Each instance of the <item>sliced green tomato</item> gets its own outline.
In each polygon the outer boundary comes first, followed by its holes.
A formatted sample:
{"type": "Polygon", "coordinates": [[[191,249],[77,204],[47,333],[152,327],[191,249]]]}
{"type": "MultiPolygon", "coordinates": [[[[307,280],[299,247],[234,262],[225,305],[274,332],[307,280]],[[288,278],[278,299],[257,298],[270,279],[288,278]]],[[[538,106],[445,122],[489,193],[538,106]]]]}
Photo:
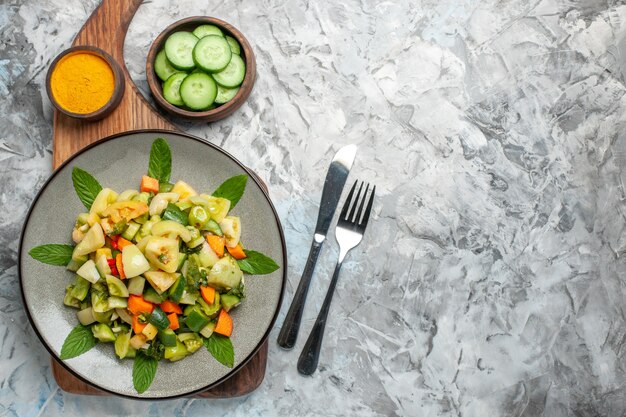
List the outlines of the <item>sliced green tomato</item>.
{"type": "Polygon", "coordinates": [[[107,301],[109,309],[112,310],[123,308],[127,308],[128,304],[128,299],[124,297],[112,296],[110,296],[107,301]]]}
{"type": "Polygon", "coordinates": [[[161,215],[166,208],[167,208],[169,203],[174,203],[178,201],[180,196],[178,193],[172,192],[167,193],[160,193],[154,196],[149,206],[149,210],[150,216],[161,215]]]}
{"type": "Polygon", "coordinates": [[[100,276],[100,278],[104,278],[107,274],[111,274],[111,270],[109,265],[107,256],[103,254],[102,254],[98,256],[97,256],[95,264],[97,270],[100,276]]]}
{"type": "Polygon", "coordinates": [[[163,237],[152,237],[147,243],[145,251],[145,256],[153,266],[167,272],[175,272],[178,267],[178,263],[179,245],[177,240],[163,237]]]}
{"type": "Polygon", "coordinates": [[[240,87],[230,88],[224,87],[218,84],[217,87],[218,91],[216,96],[215,103],[222,104],[226,103],[233,99],[239,91],[240,87]]]}
{"type": "Polygon", "coordinates": [[[240,218],[236,216],[226,216],[219,224],[222,231],[223,231],[225,239],[225,245],[231,248],[237,246],[240,240],[241,232],[241,225],[240,218]]]}
{"type": "Polygon", "coordinates": [[[214,266],[220,259],[218,255],[211,248],[205,240],[202,244],[202,248],[198,254],[198,259],[201,266],[206,268],[214,266]]]}
{"type": "Polygon", "coordinates": [[[123,248],[122,253],[122,262],[125,276],[128,278],[136,277],[142,274],[150,269],[150,265],[148,261],[144,255],[139,249],[136,245],[128,245],[123,248]]]}
{"type": "Polygon", "coordinates": [[[162,220],[152,226],[151,233],[153,236],[158,237],[166,236],[171,238],[180,237],[184,242],[188,242],[192,239],[191,232],[181,224],[175,221],[171,220],[162,220]]]}
{"type": "Polygon", "coordinates": [[[185,290],[179,301],[180,304],[193,305],[195,305],[198,299],[198,295],[197,294],[193,294],[185,290]]]}
{"type": "Polygon", "coordinates": [[[108,302],[108,297],[106,293],[98,291],[93,291],[92,289],[91,296],[91,300],[92,308],[94,313],[102,313],[107,312],[110,310],[108,302]]]}
{"type": "Polygon", "coordinates": [[[134,348],[130,346],[130,341],[132,332],[130,331],[120,332],[117,337],[114,344],[115,350],[116,355],[121,359],[123,359],[130,356],[132,350],[134,354],[134,348]]]}
{"type": "Polygon", "coordinates": [[[171,273],[160,271],[148,271],[144,273],[144,275],[148,281],[157,292],[158,294],[162,294],[174,285],[180,274],[176,273],[171,273]]]}
{"type": "Polygon", "coordinates": [[[231,60],[232,54],[230,46],[224,37],[220,35],[206,35],[196,43],[193,49],[193,60],[196,66],[204,71],[211,73],[215,73],[224,70],[231,60]]]}
{"type": "Polygon", "coordinates": [[[240,56],[241,50],[239,43],[233,37],[226,35],[225,38],[229,45],[232,53],[240,56]]]}
{"type": "Polygon", "coordinates": [[[115,308],[115,313],[119,316],[122,321],[128,324],[132,324],[132,317],[128,312],[126,308],[117,308],[116,310],[115,308]]]}
{"type": "Polygon", "coordinates": [[[90,281],[83,278],[79,275],[77,275],[71,294],[72,297],[82,302],[86,297],[90,288],[90,281]]]}
{"type": "Polygon", "coordinates": [[[207,242],[203,236],[198,236],[198,237],[194,239],[187,243],[187,246],[190,248],[195,248],[200,245],[207,242]]]}
{"type": "Polygon", "coordinates": [[[200,39],[208,35],[216,35],[221,36],[223,35],[222,31],[216,26],[207,24],[205,25],[201,25],[196,28],[192,33],[198,38],[200,39]]]}
{"type": "Polygon", "coordinates": [[[175,347],[165,347],[164,358],[172,361],[176,361],[182,359],[188,355],[189,353],[183,343],[177,340],[175,347]]]}
{"type": "Polygon", "coordinates": [[[111,318],[114,311],[113,310],[109,310],[104,312],[96,312],[94,309],[93,314],[93,315],[97,322],[102,323],[109,323],[111,322],[111,318]]]}
{"type": "Polygon", "coordinates": [[[196,333],[185,333],[185,337],[183,341],[181,338],[182,334],[178,337],[183,342],[189,353],[193,353],[203,346],[202,340],[200,336],[196,333]]]}
{"type": "Polygon", "coordinates": [[[206,224],[209,219],[209,215],[205,208],[201,206],[194,206],[190,209],[188,218],[189,224],[197,228],[200,228],[206,224]]]}
{"type": "Polygon", "coordinates": [[[100,323],[92,325],[91,329],[93,334],[99,341],[104,342],[113,342],[117,339],[115,335],[107,324],[100,323]]]}
{"type": "Polygon", "coordinates": [[[77,312],[77,317],[79,321],[81,324],[86,326],[91,324],[95,322],[96,320],[94,316],[93,317],[93,312],[92,307],[88,307],[84,309],[77,312]]]}
{"type": "Polygon", "coordinates": [[[238,55],[233,55],[229,63],[222,71],[212,74],[215,81],[221,86],[229,88],[233,88],[241,85],[244,79],[246,70],[245,64],[242,58],[238,55]]]}
{"type": "Polygon", "coordinates": [[[164,82],[162,87],[163,97],[167,102],[173,105],[178,106],[183,106],[184,104],[180,95],[180,86],[183,81],[188,75],[185,73],[176,73],[171,76],[164,82]]]}
{"type": "Polygon", "coordinates": [[[66,291],[63,302],[66,306],[80,309],[81,305],[81,302],[72,296],[71,293],[74,287],[73,285],[68,285],[70,286],[66,287],[66,291]]]}
{"type": "Polygon", "coordinates": [[[95,214],[101,216],[108,206],[108,205],[113,203],[117,200],[118,196],[116,192],[109,188],[103,188],[98,194],[94,200],[90,209],[90,214],[95,214]]]}
{"type": "Polygon", "coordinates": [[[83,239],[75,248],[72,255],[72,259],[77,260],[81,257],[95,251],[100,248],[104,246],[105,240],[104,233],[99,223],[95,223],[89,230],[85,235],[83,239]]]}
{"type": "Polygon", "coordinates": [[[137,276],[130,279],[129,278],[128,284],[128,288],[129,294],[137,295],[141,295],[143,292],[145,284],[145,278],[141,276],[137,276]]]}
{"type": "Polygon", "coordinates": [[[230,200],[224,198],[211,196],[212,195],[202,194],[200,196],[194,197],[190,197],[190,201],[195,204],[203,206],[209,213],[212,219],[219,223],[229,212],[231,203],[230,200]]]}
{"type": "Polygon", "coordinates": [[[80,257],[76,260],[72,259],[68,264],[66,267],[66,269],[72,272],[76,272],[88,259],[89,258],[85,255],[80,257]]]}
{"type": "Polygon", "coordinates": [[[76,272],[78,275],[91,283],[96,283],[100,278],[100,274],[93,260],[87,260],[76,272]]]}
{"type": "Polygon", "coordinates": [[[106,281],[109,292],[111,295],[121,297],[129,297],[129,291],[124,282],[117,278],[111,275],[106,275],[106,281]]]}
{"type": "Polygon", "coordinates": [[[123,202],[126,201],[131,201],[134,197],[138,195],[140,193],[136,190],[132,189],[129,189],[124,191],[118,196],[117,201],[123,202]]]}
{"type": "Polygon", "coordinates": [[[166,56],[165,50],[163,49],[158,52],[155,58],[154,65],[154,70],[156,74],[162,81],[166,81],[170,76],[176,73],[179,73],[180,71],[173,67],[169,61],[166,56]]]}
{"type": "Polygon", "coordinates": [[[208,109],[214,103],[217,93],[217,86],[212,77],[204,73],[193,73],[186,77],[180,85],[180,95],[184,105],[193,110],[199,111],[208,109]]]}
{"type": "Polygon", "coordinates": [[[166,40],[164,49],[167,57],[172,66],[180,70],[191,70],[195,67],[192,52],[198,40],[198,38],[190,32],[181,31],[171,34],[166,40]]]}
{"type": "Polygon", "coordinates": [[[238,286],[241,281],[243,274],[235,259],[229,256],[224,256],[212,267],[207,277],[207,281],[209,285],[221,290],[229,290],[238,286]]]}

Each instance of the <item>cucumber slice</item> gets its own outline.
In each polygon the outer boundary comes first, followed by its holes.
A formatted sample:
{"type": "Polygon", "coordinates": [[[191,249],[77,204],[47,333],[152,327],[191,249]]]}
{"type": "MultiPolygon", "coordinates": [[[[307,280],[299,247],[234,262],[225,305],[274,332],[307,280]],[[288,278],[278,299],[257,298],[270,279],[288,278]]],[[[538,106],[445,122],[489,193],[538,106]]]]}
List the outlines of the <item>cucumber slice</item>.
{"type": "Polygon", "coordinates": [[[207,25],[202,25],[197,27],[193,32],[194,35],[200,39],[206,36],[211,35],[223,36],[223,34],[221,30],[217,27],[213,25],[207,25]]]}
{"type": "Polygon", "coordinates": [[[193,110],[202,110],[206,109],[213,104],[217,94],[217,87],[213,79],[209,75],[202,73],[194,73],[196,74],[191,74],[184,79],[180,86],[180,95],[183,102],[186,106],[193,110]]]}
{"type": "Polygon", "coordinates": [[[241,49],[239,44],[233,37],[226,35],[225,38],[229,45],[233,54],[240,55],[241,51],[241,49]]]}
{"type": "Polygon", "coordinates": [[[238,55],[232,55],[232,57],[229,64],[220,72],[213,74],[212,75],[215,81],[220,85],[224,87],[231,88],[237,87],[243,82],[245,75],[246,70],[244,60],[238,55]]]}
{"type": "Polygon", "coordinates": [[[171,76],[167,79],[163,85],[163,96],[167,102],[176,106],[180,106],[184,105],[180,95],[180,87],[183,81],[188,75],[184,73],[176,73],[171,76]]]}
{"type": "Polygon", "coordinates": [[[155,58],[154,65],[154,69],[156,74],[162,81],[166,81],[170,76],[176,73],[181,72],[173,67],[167,59],[164,48],[162,50],[158,52],[155,58]]]}
{"type": "Polygon", "coordinates": [[[193,50],[193,60],[198,67],[206,72],[215,73],[223,70],[230,62],[232,54],[229,44],[223,36],[211,35],[207,35],[198,41],[193,50]]]}
{"type": "Polygon", "coordinates": [[[239,90],[239,87],[232,88],[222,87],[222,86],[218,84],[217,86],[218,90],[215,102],[219,104],[223,104],[233,99],[239,90]]]}
{"type": "Polygon", "coordinates": [[[182,32],[176,32],[169,36],[165,43],[164,49],[167,58],[174,68],[181,70],[191,70],[195,67],[193,60],[192,52],[198,40],[198,38],[190,32],[180,31],[182,32]]]}

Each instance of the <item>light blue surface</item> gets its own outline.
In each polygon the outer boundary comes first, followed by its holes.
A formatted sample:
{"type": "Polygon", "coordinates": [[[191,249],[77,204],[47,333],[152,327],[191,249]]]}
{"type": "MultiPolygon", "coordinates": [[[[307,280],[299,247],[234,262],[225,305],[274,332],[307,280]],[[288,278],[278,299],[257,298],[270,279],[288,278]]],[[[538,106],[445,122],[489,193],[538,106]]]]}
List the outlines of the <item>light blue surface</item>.
{"type": "MultiPolygon", "coordinates": [[[[59,391],[51,375],[48,356],[25,321],[16,279],[17,239],[28,205],[51,171],[51,107],[42,88],[48,64],[62,51],[94,8],[96,1],[62,0],[0,2],[0,81],[0,176],[0,363],[0,416],[395,416],[623,416],[626,412],[626,195],[624,190],[626,158],[626,8],[616,1],[556,0],[282,1],[150,1],[142,5],[131,25],[126,44],[126,65],[142,91],[147,92],[144,70],[148,46],[161,29],[182,17],[206,14],[234,23],[249,39],[257,56],[258,80],[248,102],[230,118],[210,125],[183,123],[181,128],[226,148],[259,174],[268,184],[286,232],[290,263],[286,302],[277,324],[281,323],[307,256],[326,168],[335,151],[346,143],[358,143],[359,151],[350,181],[357,177],[377,183],[378,198],[370,229],[362,245],[348,256],[334,300],[318,372],[312,378],[299,377],[294,366],[305,338],[301,336],[294,352],[280,352],[275,343],[277,328],[272,331],[267,375],[260,389],[246,398],[226,400],[186,400],[152,403],[72,396],[59,391]]],[[[303,335],[309,331],[320,305],[338,252],[332,235],[321,255],[304,317],[303,335]]]]}

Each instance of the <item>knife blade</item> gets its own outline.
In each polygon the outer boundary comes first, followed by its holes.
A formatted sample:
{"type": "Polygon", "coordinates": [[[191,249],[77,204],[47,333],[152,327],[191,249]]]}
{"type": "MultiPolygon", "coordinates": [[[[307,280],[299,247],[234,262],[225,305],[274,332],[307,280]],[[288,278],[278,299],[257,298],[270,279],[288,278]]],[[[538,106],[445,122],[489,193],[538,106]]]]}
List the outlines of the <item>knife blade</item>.
{"type": "Polygon", "coordinates": [[[295,346],[307,295],[311,280],[320,251],[338,205],[343,189],[356,156],[357,146],[352,144],[343,147],[337,152],[332,160],[325,179],[314,237],[306,264],[295,294],[278,337],[278,345],[285,349],[291,349],[295,346]]]}

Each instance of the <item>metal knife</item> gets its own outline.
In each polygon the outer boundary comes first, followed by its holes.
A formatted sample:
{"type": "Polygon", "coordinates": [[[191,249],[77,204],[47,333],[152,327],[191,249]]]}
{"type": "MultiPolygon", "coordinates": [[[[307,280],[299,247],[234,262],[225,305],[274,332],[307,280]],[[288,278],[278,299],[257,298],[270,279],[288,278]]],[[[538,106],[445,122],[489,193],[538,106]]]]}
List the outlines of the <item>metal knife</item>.
{"type": "Polygon", "coordinates": [[[357,146],[353,144],[343,147],[337,152],[332,161],[327,173],[323,189],[314,237],[308,258],[302,276],[277,340],[280,347],[287,349],[291,349],[295,346],[302,317],[307,294],[318,257],[342,193],[343,189],[357,152],[357,146]]]}

